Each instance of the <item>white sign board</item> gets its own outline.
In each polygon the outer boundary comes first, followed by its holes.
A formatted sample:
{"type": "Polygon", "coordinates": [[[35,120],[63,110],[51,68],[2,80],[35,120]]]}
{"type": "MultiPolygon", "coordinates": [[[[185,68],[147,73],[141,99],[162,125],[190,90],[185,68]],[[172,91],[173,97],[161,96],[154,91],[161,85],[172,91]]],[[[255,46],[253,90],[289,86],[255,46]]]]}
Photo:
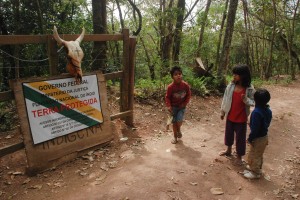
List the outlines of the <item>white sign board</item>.
{"type": "Polygon", "coordinates": [[[29,123],[34,144],[36,144],[50,140],[57,137],[93,126],[103,122],[103,116],[101,108],[100,98],[98,88],[98,81],[96,75],[91,75],[87,76],[83,76],[81,83],[77,84],[74,78],[70,78],[51,80],[36,82],[22,83],[23,89],[29,123]]]}

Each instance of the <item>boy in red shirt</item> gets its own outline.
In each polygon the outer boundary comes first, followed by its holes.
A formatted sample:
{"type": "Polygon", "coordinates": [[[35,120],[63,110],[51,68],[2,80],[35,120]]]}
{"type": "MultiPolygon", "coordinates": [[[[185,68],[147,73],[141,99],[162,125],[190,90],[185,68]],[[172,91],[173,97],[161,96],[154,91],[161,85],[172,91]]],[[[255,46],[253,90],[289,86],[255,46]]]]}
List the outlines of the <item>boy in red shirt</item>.
{"type": "Polygon", "coordinates": [[[166,106],[168,110],[171,114],[173,118],[172,120],[173,128],[174,139],[171,142],[174,144],[176,144],[178,140],[177,139],[182,137],[181,129],[180,129],[182,124],[185,110],[186,106],[189,102],[191,97],[191,93],[190,86],[186,82],[182,80],[182,70],[179,66],[174,66],[170,71],[171,76],[173,80],[173,82],[172,83],[168,85],[166,94],[165,98],[166,104],[166,106]]]}

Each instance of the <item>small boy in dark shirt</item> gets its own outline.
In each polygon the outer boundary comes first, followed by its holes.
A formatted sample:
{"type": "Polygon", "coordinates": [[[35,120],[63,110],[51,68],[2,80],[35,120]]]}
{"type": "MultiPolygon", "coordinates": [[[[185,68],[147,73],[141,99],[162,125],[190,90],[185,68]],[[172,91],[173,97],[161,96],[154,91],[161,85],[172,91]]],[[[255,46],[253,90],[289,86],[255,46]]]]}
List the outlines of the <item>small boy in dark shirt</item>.
{"type": "Polygon", "coordinates": [[[248,156],[248,164],[246,168],[251,171],[246,171],[243,176],[250,179],[260,178],[262,171],[263,158],[263,154],[268,143],[268,129],[270,125],[272,118],[272,112],[269,107],[267,103],[271,100],[270,93],[265,89],[259,89],[254,93],[255,109],[251,112],[250,123],[250,133],[247,141],[250,145],[250,150],[248,156]]]}

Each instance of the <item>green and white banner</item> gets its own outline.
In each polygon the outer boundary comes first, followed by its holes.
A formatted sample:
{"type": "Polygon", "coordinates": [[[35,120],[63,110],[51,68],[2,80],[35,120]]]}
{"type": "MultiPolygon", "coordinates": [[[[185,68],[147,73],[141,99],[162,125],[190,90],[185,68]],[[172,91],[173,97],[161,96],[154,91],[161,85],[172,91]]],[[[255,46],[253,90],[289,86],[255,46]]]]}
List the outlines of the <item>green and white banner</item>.
{"type": "Polygon", "coordinates": [[[100,97],[98,89],[97,75],[90,75],[88,76],[83,76],[81,83],[77,84],[74,78],[69,78],[27,83],[23,83],[23,90],[30,127],[34,145],[64,135],[90,127],[103,122],[103,116],[101,108],[100,97]]]}

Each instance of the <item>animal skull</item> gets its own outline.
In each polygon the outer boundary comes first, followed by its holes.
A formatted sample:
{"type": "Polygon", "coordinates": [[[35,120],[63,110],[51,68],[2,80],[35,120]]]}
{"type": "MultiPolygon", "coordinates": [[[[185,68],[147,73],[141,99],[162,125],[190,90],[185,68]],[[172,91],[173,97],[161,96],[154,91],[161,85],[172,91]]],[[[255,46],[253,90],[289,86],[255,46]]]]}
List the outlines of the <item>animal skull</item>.
{"type": "Polygon", "coordinates": [[[73,76],[74,76],[78,84],[79,83],[82,81],[82,75],[81,62],[84,56],[84,54],[80,46],[80,44],[83,39],[85,32],[84,26],[81,34],[75,41],[66,41],[60,38],[58,34],[56,26],[54,26],[53,32],[53,36],[59,45],[63,45],[67,51],[67,54],[68,62],[66,67],[69,73],[73,76]]]}

